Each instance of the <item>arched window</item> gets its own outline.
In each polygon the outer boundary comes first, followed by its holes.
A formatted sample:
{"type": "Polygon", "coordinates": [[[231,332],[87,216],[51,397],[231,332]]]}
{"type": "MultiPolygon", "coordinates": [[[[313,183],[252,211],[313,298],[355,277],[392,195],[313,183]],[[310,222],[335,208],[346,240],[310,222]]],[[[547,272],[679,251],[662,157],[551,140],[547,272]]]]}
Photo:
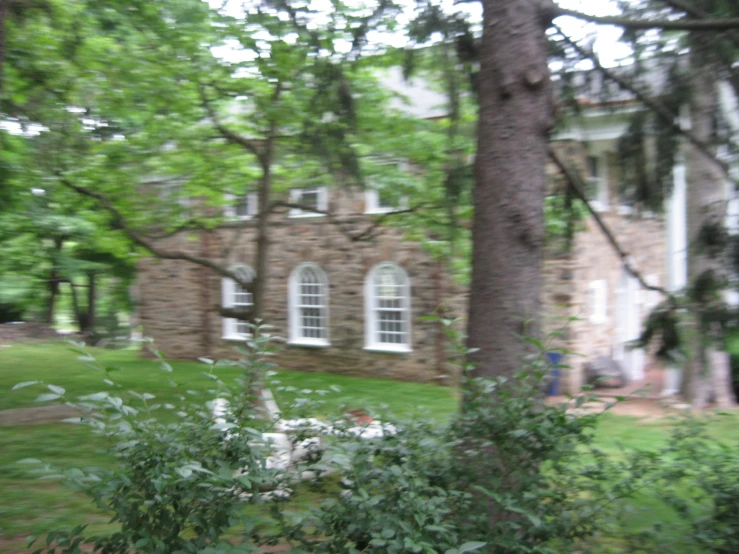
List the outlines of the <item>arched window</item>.
{"type": "Polygon", "coordinates": [[[373,350],[404,352],[411,352],[410,305],[410,285],[408,276],[402,268],[392,263],[380,263],[369,272],[365,281],[365,313],[366,319],[365,348],[373,350]]]}
{"type": "MultiPolygon", "coordinates": [[[[222,281],[222,304],[223,308],[244,309],[249,308],[253,306],[253,295],[233,279],[225,278],[222,281]]],[[[247,321],[242,319],[225,317],[223,320],[223,337],[227,339],[241,340],[249,336],[249,332],[247,321]]],[[[250,266],[243,264],[230,267],[230,271],[240,276],[240,278],[247,282],[251,282],[255,277],[255,273],[250,266]]]]}
{"type": "Polygon", "coordinates": [[[290,277],[289,294],[290,343],[317,346],[325,346],[329,345],[328,334],[328,282],[325,272],[318,266],[307,262],[295,268],[290,277]]]}

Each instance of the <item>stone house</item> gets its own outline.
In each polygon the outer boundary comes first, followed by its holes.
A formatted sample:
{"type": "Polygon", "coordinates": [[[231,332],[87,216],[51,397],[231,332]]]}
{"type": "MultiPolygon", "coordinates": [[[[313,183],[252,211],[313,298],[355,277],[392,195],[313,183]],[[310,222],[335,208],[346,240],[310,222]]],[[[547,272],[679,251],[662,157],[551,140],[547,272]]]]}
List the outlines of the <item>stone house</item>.
{"type": "MultiPolygon", "coordinates": [[[[402,228],[382,227],[372,242],[352,240],[378,214],[394,210],[375,191],[311,189],[293,190],[291,199],[341,218],[341,227],[322,213],[294,210],[271,219],[271,252],[264,317],[287,342],[276,360],[284,368],[410,380],[443,382],[453,370],[447,361],[447,345],[438,322],[424,320],[443,304],[450,315],[464,315],[466,291],[451,279],[443,263],[432,258],[421,243],[404,240],[402,228]]],[[[659,300],[655,292],[642,290],[591,219],[587,219],[568,252],[550,251],[545,259],[543,297],[545,330],[563,329],[552,346],[571,350],[561,389],[575,394],[581,388],[583,362],[595,356],[604,355],[620,360],[632,380],[642,379],[646,365],[657,363],[644,352],[627,348],[627,344],[638,336],[643,318],[659,300]]],[[[145,332],[166,355],[179,358],[228,357],[247,331],[244,321],[220,316],[220,307],[242,307],[251,303],[250,293],[206,269],[180,261],[148,259],[140,263],[138,282],[139,316],[145,332]]],[[[619,173],[615,162],[616,141],[626,129],[626,117],[600,104],[591,104],[554,138],[556,148],[581,168],[593,187],[593,204],[638,269],[652,285],[671,285],[667,281],[668,253],[682,248],[666,232],[669,222],[679,221],[680,214],[668,211],[667,216],[640,214],[618,200],[619,173]]],[[[231,267],[253,276],[249,261],[255,259],[255,197],[247,196],[229,208],[227,222],[214,230],[201,233],[196,240],[183,234],[168,238],[169,245],[206,255],[225,250],[237,227],[242,235],[230,251],[231,267]]],[[[423,106],[420,116],[435,117],[442,100],[420,97],[416,86],[414,104],[423,106]]],[[[408,87],[396,79],[387,86],[408,87]]]]}
{"type": "MultiPolygon", "coordinates": [[[[373,241],[357,241],[352,238],[367,228],[373,215],[393,209],[382,205],[372,191],[340,191],[321,188],[298,191],[302,202],[341,216],[341,225],[319,213],[296,210],[270,220],[271,249],[264,318],[287,343],[278,356],[280,367],[422,381],[444,379],[450,372],[446,363],[445,344],[438,322],[422,321],[422,316],[432,315],[439,305],[456,306],[458,315],[463,292],[419,243],[403,240],[403,230],[387,226],[373,241]]],[[[243,341],[248,330],[244,321],[220,316],[220,306],[228,308],[249,306],[252,295],[234,282],[199,267],[179,261],[148,259],[141,262],[138,281],[139,317],[145,332],[166,355],[182,358],[233,356],[233,345],[243,341]]],[[[204,242],[210,253],[221,252],[237,227],[240,240],[229,256],[231,268],[253,276],[250,261],[255,259],[256,226],[248,206],[233,211],[233,218],[197,242],[181,236],[171,237],[167,246],[196,251],[202,255],[204,242]]]]}

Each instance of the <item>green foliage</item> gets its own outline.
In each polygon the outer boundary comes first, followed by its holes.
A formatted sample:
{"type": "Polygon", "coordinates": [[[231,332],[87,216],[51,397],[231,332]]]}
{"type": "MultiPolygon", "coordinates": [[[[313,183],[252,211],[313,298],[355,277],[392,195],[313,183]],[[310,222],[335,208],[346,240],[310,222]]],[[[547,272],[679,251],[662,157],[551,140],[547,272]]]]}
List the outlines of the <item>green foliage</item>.
{"type": "Polygon", "coordinates": [[[666,447],[650,454],[642,451],[633,455],[654,460],[645,471],[631,473],[630,478],[643,483],[643,492],[666,507],[669,521],[662,521],[633,534],[626,533],[628,552],[643,553],[661,551],[692,553],[699,552],[726,554],[736,552],[739,546],[739,450],[736,444],[725,442],[707,432],[707,421],[686,416],[675,428],[666,447]],[[669,531],[676,526],[686,530],[677,538],[669,531]]]}
{"type": "MultiPolygon", "coordinates": [[[[213,388],[206,393],[181,389],[174,403],[159,403],[155,395],[122,389],[115,381],[116,368],[100,366],[83,350],[78,350],[81,360],[104,373],[107,389],[72,400],[63,387],[49,384],[46,392],[37,398],[38,402],[68,401],[85,415],[72,421],[89,426],[93,432],[107,438],[118,464],[112,468],[67,469],[57,473],[48,465],[38,470],[47,478],[57,477],[70,487],[89,496],[99,508],[113,514],[121,529],[108,535],[83,537],[84,526],[67,533],[52,532],[47,536],[46,547],[36,552],[79,552],[81,542],[93,543],[98,551],[109,554],[130,550],[147,553],[252,551],[250,547],[236,548],[220,540],[224,532],[239,523],[250,529],[254,522],[242,514],[244,502],[259,503],[263,490],[273,490],[284,483],[282,472],[266,467],[265,460],[271,449],[265,443],[259,430],[261,413],[254,408],[253,384],[261,380],[271,366],[263,357],[269,352],[268,341],[272,338],[256,326],[248,349],[242,350],[245,358],[235,363],[244,373],[232,383],[218,378],[219,364],[212,364],[203,377],[211,381],[213,388]],[[221,421],[214,421],[212,400],[217,397],[229,399],[232,412],[221,421]]],[[[171,372],[172,366],[161,360],[161,370],[171,372]]],[[[34,386],[34,382],[19,383],[15,388],[34,386]]],[[[24,460],[27,464],[38,465],[38,460],[24,460]]]]}
{"type": "MultiPolygon", "coordinates": [[[[577,539],[590,536],[603,526],[610,502],[634,491],[627,483],[614,491],[611,481],[619,467],[602,455],[584,461],[583,450],[592,446],[592,431],[598,415],[568,415],[564,406],[545,406],[540,400],[546,368],[538,357],[511,380],[463,378],[464,408],[449,425],[435,426],[419,420],[393,426],[394,432],[372,441],[338,443],[323,458],[345,474],[343,495],[329,500],[303,519],[275,515],[283,523],[278,535],[300,545],[300,551],[354,554],[360,552],[419,552],[451,554],[475,550],[505,553],[545,553],[568,552],[577,539]]],[[[465,359],[469,351],[458,342],[457,357],[466,374],[471,367],[465,359]]],[[[444,321],[446,329],[452,330],[454,322],[444,321]]]]}

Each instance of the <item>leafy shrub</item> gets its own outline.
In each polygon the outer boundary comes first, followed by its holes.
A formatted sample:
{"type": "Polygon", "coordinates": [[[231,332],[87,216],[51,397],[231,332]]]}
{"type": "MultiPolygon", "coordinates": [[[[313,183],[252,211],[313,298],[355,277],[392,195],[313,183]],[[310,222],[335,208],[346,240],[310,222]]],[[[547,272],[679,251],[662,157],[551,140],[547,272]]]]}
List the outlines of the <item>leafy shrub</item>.
{"type": "Polygon", "coordinates": [[[23,320],[25,309],[21,303],[8,301],[0,301],[0,324],[3,323],[15,322],[23,320]]]}
{"type": "MultiPolygon", "coordinates": [[[[564,406],[545,406],[540,395],[548,372],[543,349],[512,379],[478,379],[468,376],[467,351],[457,336],[457,357],[463,366],[464,409],[447,425],[433,424],[431,419],[385,423],[375,438],[360,437],[354,422],[344,418],[322,428],[329,435],[324,455],[308,456],[296,474],[318,480],[331,471],[336,473],[344,490],[302,513],[287,513],[279,503],[270,504],[274,524],[269,533],[256,534],[256,520],[243,511],[243,503],[261,503],[264,491],[277,489],[296,477],[266,463],[270,452],[261,433],[271,422],[262,422],[252,394],[271,367],[267,361],[269,337],[257,326],[239,362],[207,362],[211,370],[203,374],[213,385],[205,394],[182,390],[177,404],[158,404],[151,394],[123,390],[115,384],[112,368],[100,367],[82,350],[80,359],[104,372],[107,390],[71,402],[87,414],[78,420],[109,439],[118,463],[114,469],[75,469],[59,473],[64,482],[89,495],[103,509],[113,514],[121,529],[108,535],[87,537],[82,526],[69,533],[49,533],[45,551],[78,553],[83,542],[90,542],[103,554],[118,552],[167,553],[252,551],[257,544],[290,542],[295,553],[456,553],[471,552],[552,554],[572,551],[575,544],[605,529],[617,500],[631,495],[655,475],[655,456],[637,455],[614,461],[592,447],[592,431],[599,416],[592,414],[571,415],[564,406]],[[236,363],[244,373],[234,384],[218,378],[218,366],[236,363]],[[231,408],[222,421],[214,422],[212,400],[227,397],[231,408]],[[223,539],[224,533],[238,527],[245,539],[236,547],[223,539]]],[[[69,400],[65,390],[49,384],[39,400],[69,400]]],[[[726,533],[730,524],[714,516],[715,533],[726,533]]],[[[727,510],[732,507],[733,489],[728,488],[721,498],[727,510]]],[[[315,427],[294,434],[295,443],[315,433],[315,427]]],[[[162,359],[161,368],[172,371],[162,359]]]]}
{"type": "MultiPolygon", "coordinates": [[[[726,554],[739,552],[739,450],[735,444],[727,444],[708,434],[706,420],[686,416],[676,426],[666,447],[650,455],[654,462],[650,470],[633,476],[644,481],[643,490],[645,495],[662,503],[670,520],[658,522],[641,531],[624,534],[630,552],[700,552],[726,554]]],[[[646,452],[634,453],[646,457],[646,452]]]]}
{"type": "MultiPolygon", "coordinates": [[[[158,403],[154,395],[123,389],[114,381],[115,368],[102,367],[85,351],[77,350],[81,360],[104,373],[108,390],[71,400],[63,388],[50,384],[37,401],[67,401],[86,415],[72,421],[89,426],[93,432],[109,438],[117,463],[113,469],[98,468],[70,469],[56,474],[67,485],[88,495],[102,510],[114,514],[112,521],[120,523],[120,529],[107,536],[83,537],[84,527],[78,527],[70,533],[49,533],[47,547],[38,551],[78,553],[81,542],[91,542],[101,554],[126,552],[163,553],[252,551],[248,542],[236,548],[220,539],[225,531],[239,523],[247,531],[255,525],[243,512],[244,502],[260,502],[261,492],[279,487],[286,479],[283,471],[268,468],[265,460],[271,451],[262,439],[260,413],[254,408],[253,386],[271,366],[265,361],[270,337],[256,326],[248,349],[241,349],[244,359],[234,363],[244,369],[243,375],[233,383],[223,382],[217,374],[218,365],[209,361],[211,371],[202,373],[214,386],[208,392],[182,391],[177,404],[158,403]],[[232,414],[216,424],[212,412],[212,400],[217,397],[229,399],[232,414]]],[[[171,366],[160,359],[162,370],[172,372],[171,366]]],[[[39,469],[48,476],[55,473],[52,467],[39,469]]],[[[36,384],[22,383],[15,388],[36,384]]]]}
{"type": "MultiPolygon", "coordinates": [[[[604,514],[613,506],[612,499],[634,492],[628,483],[615,489],[611,482],[619,467],[598,452],[585,456],[592,443],[592,431],[598,415],[569,415],[564,406],[544,406],[540,395],[549,370],[542,352],[512,380],[463,378],[464,408],[449,425],[434,425],[424,420],[395,425],[395,432],[369,441],[342,441],[333,444],[324,460],[345,475],[343,495],[330,499],[301,519],[274,514],[283,523],[278,535],[299,546],[301,552],[323,552],[340,554],[421,552],[453,554],[481,549],[496,553],[569,552],[575,540],[592,535],[604,526],[604,514]]],[[[457,339],[459,359],[465,364],[467,351],[457,339]]]]}

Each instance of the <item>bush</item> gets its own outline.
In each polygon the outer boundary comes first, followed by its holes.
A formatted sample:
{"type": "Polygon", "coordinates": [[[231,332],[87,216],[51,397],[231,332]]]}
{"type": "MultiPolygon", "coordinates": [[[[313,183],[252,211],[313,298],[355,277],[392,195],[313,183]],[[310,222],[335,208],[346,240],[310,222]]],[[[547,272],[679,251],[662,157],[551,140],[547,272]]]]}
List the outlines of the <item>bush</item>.
{"type": "MultiPolygon", "coordinates": [[[[110,438],[117,464],[114,469],[69,470],[58,474],[65,483],[89,495],[104,510],[112,512],[121,529],[106,536],[86,537],[82,526],[70,532],[48,534],[46,552],[78,553],[83,542],[90,542],[103,554],[118,552],[167,553],[252,551],[258,544],[291,543],[294,552],[339,554],[380,553],[541,553],[571,552],[576,544],[607,528],[618,501],[658,479],[688,478],[697,466],[687,465],[684,473],[657,473],[657,457],[643,452],[614,461],[592,447],[597,415],[571,415],[564,406],[545,406],[540,395],[549,370],[543,349],[512,379],[475,379],[467,376],[467,352],[457,336],[458,358],[463,365],[464,409],[446,426],[425,420],[385,423],[374,438],[358,437],[356,423],[342,418],[322,428],[329,435],[324,455],[309,456],[291,472],[271,466],[262,432],[273,422],[260,421],[260,412],[255,409],[253,392],[272,366],[265,360],[270,351],[264,328],[256,327],[239,362],[207,362],[210,370],[203,375],[213,384],[206,394],[183,390],[176,405],[158,404],[152,395],[118,388],[111,368],[103,368],[107,390],[72,402],[88,414],[77,421],[110,438]],[[344,490],[302,513],[288,513],[280,503],[270,503],[271,531],[256,534],[256,516],[243,512],[243,503],[263,503],[265,491],[278,489],[308,471],[319,484],[322,475],[335,471],[344,490]],[[244,370],[240,380],[229,384],[218,378],[217,367],[235,363],[244,370]],[[213,399],[228,398],[231,408],[222,421],[213,422],[213,399]],[[237,547],[223,539],[224,533],[239,529],[244,539],[237,547]]],[[[712,478],[698,483],[718,503],[702,527],[706,544],[726,544],[732,548],[737,487],[719,481],[720,472],[729,473],[728,462],[717,451],[712,478]]],[[[696,460],[697,448],[685,450],[692,442],[676,439],[672,458],[696,460]]],[[[69,400],[65,390],[49,384],[39,400],[69,400]]],[[[315,433],[315,426],[293,436],[295,443],[315,433]]],[[[80,351],[81,360],[95,366],[93,358],[80,351]]],[[[169,373],[171,367],[162,360],[161,368],[169,373]]]]}
{"type": "MultiPolygon", "coordinates": [[[[80,359],[104,373],[107,390],[71,400],[63,388],[50,384],[37,401],[66,401],[87,414],[71,421],[89,426],[93,432],[108,437],[117,463],[114,469],[90,468],[55,472],[50,466],[38,469],[48,477],[54,474],[67,485],[89,496],[101,510],[114,514],[113,521],[120,523],[120,530],[106,536],[84,537],[84,525],[70,532],[52,532],[47,538],[47,547],[36,551],[78,553],[83,542],[94,544],[95,550],[105,554],[125,552],[166,553],[252,551],[248,543],[235,547],[221,540],[223,533],[237,524],[248,530],[254,528],[254,520],[243,514],[244,502],[259,503],[263,491],[278,488],[286,479],[283,471],[268,468],[265,460],[270,453],[259,429],[261,415],[254,407],[254,398],[249,392],[271,366],[264,359],[270,337],[256,327],[248,349],[242,349],[243,359],[234,363],[244,368],[244,375],[234,383],[226,383],[217,377],[218,364],[209,363],[209,370],[202,376],[212,382],[213,388],[204,394],[193,391],[182,391],[177,404],[159,404],[152,394],[123,390],[114,382],[115,368],[101,367],[84,350],[78,350],[80,359]],[[212,402],[216,397],[229,399],[232,413],[217,424],[213,419],[212,402]]],[[[161,369],[171,373],[172,367],[161,359],[161,369]]],[[[15,388],[36,384],[22,383],[15,388]]],[[[36,459],[25,463],[41,464],[36,459]]]]}
{"type": "Polygon", "coordinates": [[[22,321],[25,312],[25,308],[21,304],[8,301],[0,301],[0,324],[13,322],[22,321]]]}
{"type": "MultiPolygon", "coordinates": [[[[570,552],[572,543],[603,528],[614,498],[634,492],[628,483],[615,490],[611,483],[620,467],[596,452],[586,457],[598,415],[571,416],[563,406],[544,406],[540,396],[549,369],[542,352],[512,380],[463,378],[465,408],[449,425],[435,426],[423,420],[397,424],[394,432],[370,441],[343,441],[334,444],[324,458],[327,464],[345,475],[343,494],[327,501],[303,518],[287,518],[275,512],[282,524],[278,536],[300,546],[300,551],[350,554],[418,552],[453,554],[481,549],[497,553],[570,552]]],[[[467,351],[460,345],[458,359],[465,360],[467,351]]]]}
{"type": "MultiPolygon", "coordinates": [[[[655,461],[650,471],[633,475],[637,479],[642,479],[644,494],[662,503],[671,521],[661,521],[639,532],[625,534],[629,552],[649,553],[658,551],[669,552],[731,554],[739,552],[739,451],[735,445],[726,444],[707,434],[706,420],[686,416],[676,426],[666,447],[650,455],[655,461]],[[679,534],[674,533],[676,528],[682,530],[679,534]]],[[[647,456],[643,452],[634,454],[647,456]]]]}

